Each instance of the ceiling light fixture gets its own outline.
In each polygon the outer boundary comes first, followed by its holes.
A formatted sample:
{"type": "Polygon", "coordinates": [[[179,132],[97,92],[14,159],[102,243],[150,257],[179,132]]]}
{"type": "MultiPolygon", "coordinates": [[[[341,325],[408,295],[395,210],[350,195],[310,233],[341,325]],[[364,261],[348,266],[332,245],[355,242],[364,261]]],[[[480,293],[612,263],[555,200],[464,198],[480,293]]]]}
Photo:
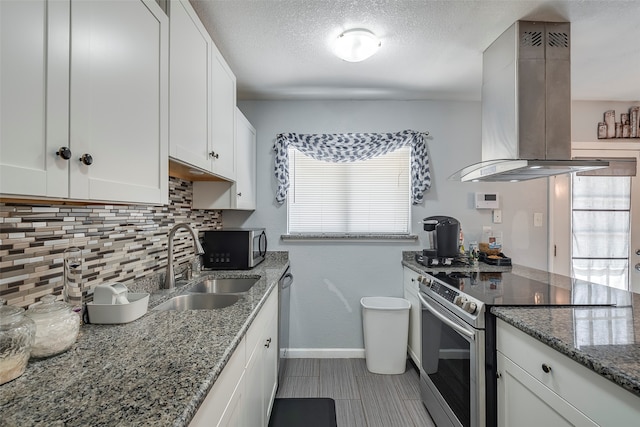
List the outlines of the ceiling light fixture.
{"type": "Polygon", "coordinates": [[[334,44],[334,53],[340,58],[349,62],[360,62],[372,56],[382,44],[376,35],[370,31],[365,29],[353,29],[344,32],[338,36],[334,44]]]}

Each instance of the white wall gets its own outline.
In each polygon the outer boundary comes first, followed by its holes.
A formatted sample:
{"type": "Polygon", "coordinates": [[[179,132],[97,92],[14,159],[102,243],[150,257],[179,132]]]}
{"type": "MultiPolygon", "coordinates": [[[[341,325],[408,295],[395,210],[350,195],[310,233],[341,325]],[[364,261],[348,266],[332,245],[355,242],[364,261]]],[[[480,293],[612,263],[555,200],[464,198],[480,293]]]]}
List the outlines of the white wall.
{"type": "Polygon", "coordinates": [[[406,250],[420,250],[427,245],[426,236],[418,221],[430,215],[446,215],[455,217],[461,222],[466,241],[480,239],[483,225],[491,225],[491,212],[476,210],[473,201],[475,191],[499,191],[504,223],[492,226],[504,234],[504,253],[519,264],[545,269],[547,260],[547,179],[515,184],[467,183],[447,181],[448,176],[463,167],[480,160],[480,102],[401,101],[244,101],[238,106],[257,129],[257,146],[258,208],[253,214],[227,211],[223,213],[224,226],[263,226],[267,228],[270,250],[288,250],[295,279],[292,293],[291,322],[291,348],[310,348],[345,349],[363,347],[359,299],[364,296],[402,296],[401,251],[406,250]],[[282,242],[279,237],[286,232],[286,205],[278,206],[274,199],[276,184],[273,174],[274,155],[272,148],[276,135],[283,132],[315,133],[378,132],[400,131],[406,129],[430,132],[432,138],[428,142],[432,176],[432,189],[427,192],[423,204],[412,207],[412,232],[420,236],[420,243],[396,242],[282,242]],[[542,212],[545,218],[544,227],[533,228],[533,212],[542,212]]]}

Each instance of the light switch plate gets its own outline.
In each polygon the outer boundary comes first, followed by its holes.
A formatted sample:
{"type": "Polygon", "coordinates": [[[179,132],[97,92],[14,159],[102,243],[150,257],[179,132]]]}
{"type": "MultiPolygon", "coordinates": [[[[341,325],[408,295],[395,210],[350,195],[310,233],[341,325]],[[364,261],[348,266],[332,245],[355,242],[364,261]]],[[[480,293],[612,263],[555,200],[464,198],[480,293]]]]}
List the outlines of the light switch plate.
{"type": "Polygon", "coordinates": [[[543,213],[534,213],[534,227],[542,227],[543,225],[543,213]]]}
{"type": "Polygon", "coordinates": [[[498,209],[496,209],[492,211],[492,217],[493,223],[497,224],[502,223],[502,211],[498,209]]]}

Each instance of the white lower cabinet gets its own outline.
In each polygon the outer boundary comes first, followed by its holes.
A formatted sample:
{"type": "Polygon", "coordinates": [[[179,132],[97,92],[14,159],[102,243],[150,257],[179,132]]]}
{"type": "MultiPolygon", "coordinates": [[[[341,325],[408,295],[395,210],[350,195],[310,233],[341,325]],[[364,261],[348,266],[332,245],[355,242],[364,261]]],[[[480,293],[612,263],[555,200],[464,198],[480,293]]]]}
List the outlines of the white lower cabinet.
{"type": "Polygon", "coordinates": [[[514,426],[525,427],[532,426],[622,426],[637,425],[640,415],[640,398],[503,321],[498,319],[497,335],[498,403],[498,426],[514,426]]]}
{"type": "Polygon", "coordinates": [[[230,425],[241,426],[246,424],[242,423],[234,424],[222,423],[223,420],[230,421],[231,418],[236,418],[235,413],[242,414],[242,408],[244,401],[244,380],[246,356],[246,338],[243,339],[232,355],[191,421],[190,426],[219,426],[230,425]]]}
{"type": "Polygon", "coordinates": [[[267,426],[277,384],[277,357],[278,351],[277,332],[277,306],[278,300],[276,288],[267,301],[247,334],[247,355],[246,378],[247,415],[249,419],[247,427],[267,426]]]}
{"type": "Polygon", "coordinates": [[[275,288],[254,320],[242,341],[236,349],[190,423],[190,427],[211,426],[256,427],[267,426],[277,386],[277,363],[278,347],[277,343],[278,289],[275,288]]]}
{"type": "Polygon", "coordinates": [[[409,319],[408,353],[418,368],[421,369],[421,304],[418,298],[419,282],[418,280],[419,274],[405,266],[404,271],[404,298],[408,300],[411,305],[409,319]]]}

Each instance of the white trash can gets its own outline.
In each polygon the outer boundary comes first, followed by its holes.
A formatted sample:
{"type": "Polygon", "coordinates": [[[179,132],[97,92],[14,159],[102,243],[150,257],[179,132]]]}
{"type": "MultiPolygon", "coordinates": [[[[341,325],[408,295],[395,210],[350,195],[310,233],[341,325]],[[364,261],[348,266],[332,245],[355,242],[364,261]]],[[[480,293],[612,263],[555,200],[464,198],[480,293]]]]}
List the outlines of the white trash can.
{"type": "Polygon", "coordinates": [[[368,371],[378,374],[401,374],[405,372],[406,367],[410,302],[404,298],[386,297],[363,297],[361,300],[366,363],[368,371]]]}

